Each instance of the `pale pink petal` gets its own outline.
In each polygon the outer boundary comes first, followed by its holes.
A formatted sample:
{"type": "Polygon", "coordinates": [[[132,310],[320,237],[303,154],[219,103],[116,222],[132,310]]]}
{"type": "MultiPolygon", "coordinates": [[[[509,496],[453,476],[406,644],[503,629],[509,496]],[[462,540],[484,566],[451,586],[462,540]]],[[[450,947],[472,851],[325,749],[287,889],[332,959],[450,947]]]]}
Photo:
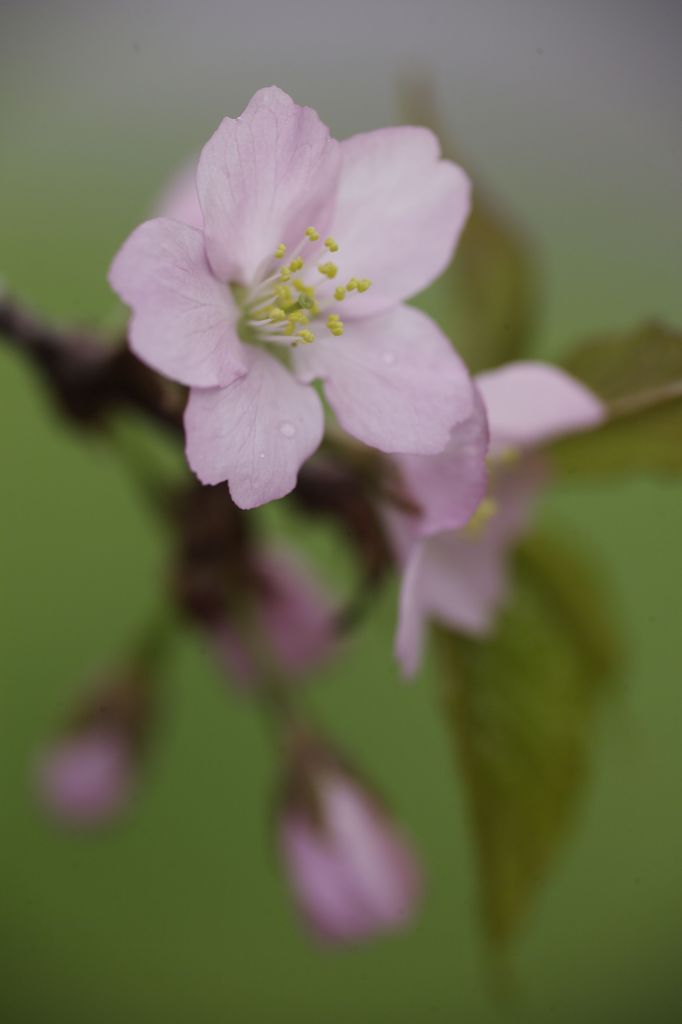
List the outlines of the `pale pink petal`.
{"type": "Polygon", "coordinates": [[[292,248],[304,240],[306,227],[313,226],[324,232],[329,222],[336,194],[340,161],[339,147],[313,109],[298,106],[281,90],[271,86],[256,93],[241,116],[235,119],[225,118],[203,150],[199,161],[197,186],[204,219],[207,251],[214,272],[223,281],[251,283],[266,258],[273,255],[278,244],[283,243],[292,248]]]}
{"type": "Polygon", "coordinates": [[[446,337],[427,315],[411,307],[400,306],[384,314],[350,323],[342,337],[319,336],[312,344],[295,349],[295,364],[300,378],[309,382],[319,377],[325,381],[325,394],[343,428],[364,443],[389,453],[435,454],[445,449],[454,425],[468,419],[473,410],[473,385],[464,365],[446,337]]]}
{"type": "Polygon", "coordinates": [[[93,729],[83,734],[69,737],[43,755],[38,767],[38,784],[41,798],[47,809],[56,817],[67,823],[78,825],[96,824],[114,817],[127,803],[131,795],[133,776],[130,747],[125,738],[116,731],[93,729]]]}
{"type": "Polygon", "coordinates": [[[236,334],[237,311],[229,289],[214,278],[206,260],[201,232],[177,221],[158,219],[140,225],[122,246],[114,260],[109,275],[110,285],[133,310],[129,331],[130,347],[140,359],[165,376],[190,386],[210,387],[227,385],[244,373],[243,347],[236,334]]]}
{"type": "Polygon", "coordinates": [[[384,515],[394,550],[403,567],[396,638],[396,654],[407,676],[413,676],[421,661],[426,625],[433,620],[464,634],[483,636],[491,631],[507,593],[509,552],[527,528],[537,499],[547,480],[545,467],[540,459],[528,455],[515,464],[496,468],[493,473],[491,496],[497,508],[490,519],[479,527],[474,525],[454,531],[447,531],[414,543],[414,529],[405,515],[384,515]]]}
{"type": "Polygon", "coordinates": [[[156,216],[177,220],[192,227],[203,229],[203,217],[198,197],[196,184],[197,166],[197,158],[195,157],[175,175],[163,190],[156,206],[156,216]]]}
{"type": "Polygon", "coordinates": [[[429,129],[417,127],[391,127],[353,136],[341,143],[342,165],[339,193],[331,232],[340,249],[331,257],[340,268],[338,279],[343,282],[351,276],[372,280],[371,289],[361,295],[353,294],[343,303],[343,312],[349,316],[363,316],[386,309],[422,290],[442,272],[450,262],[470,208],[470,183],[465,173],[451,162],[441,159],[438,140],[429,129]]]}
{"type": "Polygon", "coordinates": [[[248,373],[228,387],[219,389],[192,389],[185,415],[186,449],[188,462],[203,484],[216,484],[227,480],[233,500],[241,508],[251,508],[284,496],[295,487],[299,467],[319,446],[323,433],[323,414],[320,400],[313,389],[299,383],[277,359],[257,349],[244,347],[248,373]]]}
{"type": "Polygon", "coordinates": [[[486,405],[490,429],[492,446],[498,450],[505,447],[529,447],[562,435],[586,429],[602,422],[606,414],[605,407],[591,391],[560,368],[539,362],[526,361],[513,363],[478,375],[476,381],[486,405]]]}
{"type": "Polygon", "coordinates": [[[411,518],[415,534],[424,536],[450,529],[456,529],[468,522],[486,493],[488,478],[485,459],[488,445],[488,432],[485,411],[481,398],[476,393],[474,410],[471,416],[453,429],[449,443],[442,453],[433,456],[397,455],[393,459],[399,470],[408,499],[419,505],[420,514],[411,518]]]}
{"type": "Polygon", "coordinates": [[[357,785],[341,776],[331,776],[322,780],[317,791],[320,801],[320,822],[313,822],[299,813],[285,814],[280,826],[280,841],[286,869],[301,913],[319,939],[330,942],[353,942],[405,926],[413,914],[421,892],[421,875],[411,844],[395,825],[357,785]]]}
{"type": "Polygon", "coordinates": [[[398,627],[396,635],[396,654],[407,676],[415,674],[421,660],[425,628],[428,621],[436,621],[465,634],[484,635],[492,629],[495,615],[506,593],[507,579],[507,548],[487,543],[484,536],[477,540],[465,536],[460,531],[444,533],[416,543],[406,565],[401,584],[398,627]]]}

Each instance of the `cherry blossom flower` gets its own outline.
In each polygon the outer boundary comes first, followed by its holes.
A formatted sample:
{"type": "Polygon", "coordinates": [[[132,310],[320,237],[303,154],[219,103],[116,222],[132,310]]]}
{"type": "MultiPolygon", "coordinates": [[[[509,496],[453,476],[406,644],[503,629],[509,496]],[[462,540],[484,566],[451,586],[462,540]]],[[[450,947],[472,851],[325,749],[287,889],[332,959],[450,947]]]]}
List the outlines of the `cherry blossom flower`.
{"type": "Polygon", "coordinates": [[[224,120],[200,154],[195,186],[203,220],[197,224],[197,208],[180,183],[167,200],[174,215],[150,220],[136,229],[117,254],[109,274],[112,287],[132,309],[130,344],[137,356],[159,372],[191,388],[185,419],[187,460],[203,484],[228,483],[234,502],[246,509],[287,494],[295,485],[299,467],[320,445],[324,427],[323,407],[313,383],[322,380],[327,401],[344,429],[364,443],[390,453],[433,454],[443,450],[454,426],[472,413],[473,389],[466,368],[430,317],[402,303],[429,284],[448,265],[469,210],[469,181],[459,167],[440,158],[438,142],[429,130],[415,127],[387,128],[335,142],[314,111],[297,105],[274,86],[257,92],[240,118],[224,120]]]}
{"type": "Polygon", "coordinates": [[[531,361],[514,363],[479,375],[475,381],[486,409],[490,434],[489,465],[490,478],[489,493],[483,497],[469,522],[456,528],[432,529],[443,502],[443,478],[423,470],[418,477],[419,487],[409,480],[424,511],[416,520],[393,514],[389,521],[394,547],[403,567],[396,652],[408,676],[414,673],[420,663],[426,625],[432,619],[465,634],[480,636],[491,632],[508,587],[508,559],[511,549],[527,527],[535,501],[547,483],[549,471],[538,449],[543,442],[594,426],[605,418],[604,405],[583,385],[558,368],[531,361]]]}
{"type": "Polygon", "coordinates": [[[381,803],[363,784],[331,757],[310,763],[297,791],[290,792],[280,813],[278,835],[285,870],[302,918],[317,939],[324,943],[349,943],[367,939],[384,932],[406,927],[414,913],[422,891],[420,868],[410,842],[390,817],[381,803]]]}

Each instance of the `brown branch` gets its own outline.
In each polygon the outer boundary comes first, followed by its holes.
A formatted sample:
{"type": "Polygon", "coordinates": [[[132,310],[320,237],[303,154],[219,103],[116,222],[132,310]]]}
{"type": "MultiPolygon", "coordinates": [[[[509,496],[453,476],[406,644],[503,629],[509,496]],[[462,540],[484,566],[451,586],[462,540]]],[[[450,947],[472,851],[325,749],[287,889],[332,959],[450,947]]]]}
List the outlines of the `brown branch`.
{"type": "Polygon", "coordinates": [[[39,371],[48,389],[63,413],[81,424],[96,427],[101,426],[109,413],[117,407],[127,406],[133,408],[166,427],[177,431],[182,429],[182,411],[185,399],[185,390],[165,380],[143,364],[122,344],[111,345],[93,334],[57,329],[45,323],[6,296],[0,296],[0,336],[11,346],[24,355],[39,371]]]}

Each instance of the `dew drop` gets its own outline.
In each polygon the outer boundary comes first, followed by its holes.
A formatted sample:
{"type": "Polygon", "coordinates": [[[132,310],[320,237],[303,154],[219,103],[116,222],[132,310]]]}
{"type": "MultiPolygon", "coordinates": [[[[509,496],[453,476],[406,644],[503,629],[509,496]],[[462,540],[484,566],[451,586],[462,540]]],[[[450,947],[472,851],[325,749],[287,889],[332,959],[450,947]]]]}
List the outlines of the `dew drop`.
{"type": "Polygon", "coordinates": [[[264,459],[265,457],[265,452],[262,451],[258,453],[258,457],[261,459],[264,459]]]}
{"type": "Polygon", "coordinates": [[[279,429],[281,434],[285,437],[289,438],[293,438],[296,434],[296,430],[295,425],[288,421],[285,421],[280,424],[279,429]]]}
{"type": "Polygon", "coordinates": [[[394,353],[390,352],[383,352],[383,362],[388,366],[393,365],[396,360],[394,353]]]}

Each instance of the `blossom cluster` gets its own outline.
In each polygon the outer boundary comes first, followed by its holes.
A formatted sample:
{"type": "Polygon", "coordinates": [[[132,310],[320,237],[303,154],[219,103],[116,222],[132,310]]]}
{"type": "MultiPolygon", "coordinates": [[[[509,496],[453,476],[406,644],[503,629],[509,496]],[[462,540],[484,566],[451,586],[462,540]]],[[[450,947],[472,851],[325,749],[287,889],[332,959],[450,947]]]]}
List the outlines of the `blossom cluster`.
{"type": "MultiPolygon", "coordinates": [[[[407,303],[449,266],[470,211],[471,187],[464,170],[441,156],[437,138],[425,127],[389,127],[336,142],[313,110],[298,106],[276,87],[258,91],[240,117],[224,119],[194,165],[168,188],[156,216],[135,229],[113,260],[109,283],[131,310],[129,345],[140,362],[189,390],[184,418],[187,462],[202,485],[228,484],[218,499],[247,511],[294,492],[302,466],[327,443],[376,452],[372,508],[383,527],[401,578],[395,649],[406,676],[418,672],[429,621],[478,637],[491,631],[507,590],[509,553],[524,530],[549,473],[540,449],[548,440],[594,426],[605,417],[604,405],[583,385],[556,367],[526,360],[472,377],[450,340],[430,317],[407,303]]],[[[413,850],[378,799],[329,747],[294,728],[288,737],[288,769],[278,832],[283,860],[302,914],[318,935],[333,940],[356,939],[406,921],[421,889],[413,850]]],[[[233,601],[207,602],[204,591],[192,605],[221,663],[244,688],[258,688],[267,672],[297,679],[334,649],[334,606],[319,582],[284,550],[263,548],[240,561],[233,601]]],[[[129,719],[86,717],[42,766],[43,792],[50,804],[75,821],[100,820],[124,804],[141,748],[130,740],[129,719]]]]}

